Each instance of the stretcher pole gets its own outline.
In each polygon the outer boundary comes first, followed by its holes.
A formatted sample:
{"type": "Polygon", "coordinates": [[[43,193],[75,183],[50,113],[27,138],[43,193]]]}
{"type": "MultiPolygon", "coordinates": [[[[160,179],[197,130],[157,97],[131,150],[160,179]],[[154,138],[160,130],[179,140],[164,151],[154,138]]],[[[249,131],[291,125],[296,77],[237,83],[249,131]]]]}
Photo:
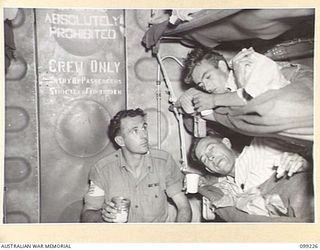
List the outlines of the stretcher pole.
{"type": "MultiPolygon", "coordinates": [[[[168,90],[169,97],[168,102],[172,105],[173,109],[172,110],[178,122],[179,135],[180,147],[180,162],[181,166],[180,167],[181,171],[185,172],[187,170],[188,162],[187,160],[186,145],[184,134],[183,117],[181,113],[179,113],[175,104],[177,102],[177,98],[175,94],[168,74],[163,64],[163,61],[167,59],[172,59],[176,62],[183,68],[183,64],[175,57],[171,56],[162,57],[162,59],[159,54],[159,43],[154,47],[153,52],[153,54],[156,58],[158,63],[158,67],[160,67],[163,77],[165,83],[168,90]]],[[[157,80],[157,84],[159,84],[158,82],[157,80]]]]}

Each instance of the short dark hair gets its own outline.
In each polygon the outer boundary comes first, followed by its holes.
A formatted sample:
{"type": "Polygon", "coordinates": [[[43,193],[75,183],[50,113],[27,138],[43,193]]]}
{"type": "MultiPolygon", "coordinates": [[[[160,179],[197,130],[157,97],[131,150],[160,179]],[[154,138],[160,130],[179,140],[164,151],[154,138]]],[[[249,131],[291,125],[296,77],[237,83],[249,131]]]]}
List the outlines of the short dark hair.
{"type": "Polygon", "coordinates": [[[192,161],[196,163],[200,163],[202,164],[198,158],[196,156],[196,149],[198,145],[202,138],[195,138],[192,143],[190,149],[190,156],[192,161]]]}
{"type": "Polygon", "coordinates": [[[114,142],[115,142],[114,140],[118,133],[120,129],[121,125],[121,120],[127,117],[134,117],[138,116],[145,117],[146,114],[142,109],[138,108],[136,109],[122,110],[117,113],[110,121],[108,132],[110,139],[114,142]]]}
{"type": "Polygon", "coordinates": [[[224,61],[228,66],[228,64],[224,56],[220,54],[216,51],[210,48],[196,48],[189,52],[185,61],[184,60],[185,70],[184,68],[185,73],[185,77],[184,79],[185,83],[189,84],[193,82],[192,75],[195,66],[199,65],[203,60],[207,60],[212,63],[212,65],[216,68],[218,68],[219,62],[220,61],[224,61]]]}

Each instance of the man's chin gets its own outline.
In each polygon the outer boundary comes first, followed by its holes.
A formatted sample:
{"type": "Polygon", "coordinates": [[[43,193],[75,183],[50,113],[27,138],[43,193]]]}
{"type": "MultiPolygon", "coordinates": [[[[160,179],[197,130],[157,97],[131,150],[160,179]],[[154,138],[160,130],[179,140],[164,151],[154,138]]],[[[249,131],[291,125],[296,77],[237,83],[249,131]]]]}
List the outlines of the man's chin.
{"type": "Polygon", "coordinates": [[[149,147],[147,147],[141,150],[142,155],[143,154],[145,154],[149,152],[149,147]]]}
{"type": "Polygon", "coordinates": [[[229,165],[228,167],[226,163],[225,165],[221,166],[219,166],[219,168],[217,172],[219,174],[223,176],[229,175],[231,171],[229,167],[229,165]]]}

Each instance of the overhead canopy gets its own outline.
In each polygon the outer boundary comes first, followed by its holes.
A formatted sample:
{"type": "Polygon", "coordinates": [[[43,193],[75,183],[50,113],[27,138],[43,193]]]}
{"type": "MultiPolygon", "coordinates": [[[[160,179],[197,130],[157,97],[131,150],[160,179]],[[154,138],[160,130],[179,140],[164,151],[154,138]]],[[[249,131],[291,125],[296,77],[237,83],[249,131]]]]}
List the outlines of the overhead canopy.
{"type": "Polygon", "coordinates": [[[251,39],[257,39],[269,40],[275,38],[288,31],[308,21],[314,22],[314,9],[221,9],[211,9],[207,10],[203,10],[193,13],[191,21],[183,22],[177,25],[172,25],[167,21],[153,25],[144,35],[143,42],[148,49],[154,45],[163,37],[167,37],[178,36],[189,43],[198,44],[212,48],[224,42],[251,39]]]}

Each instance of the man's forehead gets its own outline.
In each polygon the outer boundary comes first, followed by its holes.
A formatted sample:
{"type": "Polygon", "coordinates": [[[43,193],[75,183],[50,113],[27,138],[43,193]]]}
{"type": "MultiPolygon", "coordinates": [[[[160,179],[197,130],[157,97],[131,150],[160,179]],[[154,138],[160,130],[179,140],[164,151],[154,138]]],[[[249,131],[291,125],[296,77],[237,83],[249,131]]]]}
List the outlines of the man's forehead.
{"type": "Polygon", "coordinates": [[[218,69],[214,67],[214,66],[211,62],[206,59],[203,59],[202,61],[195,65],[194,70],[193,68],[192,76],[195,77],[195,76],[202,77],[203,74],[209,69],[214,71],[215,70],[217,71],[218,69]]]}
{"type": "Polygon", "coordinates": [[[205,59],[201,61],[195,65],[193,72],[194,73],[198,74],[201,73],[207,68],[211,66],[211,65],[208,60],[205,59]]]}
{"type": "Polygon", "coordinates": [[[140,116],[137,116],[133,117],[126,117],[122,119],[121,120],[121,128],[124,129],[130,129],[136,127],[140,125],[140,126],[146,123],[146,121],[144,117],[140,116]]]}
{"type": "Polygon", "coordinates": [[[220,140],[218,138],[210,137],[206,137],[202,139],[201,139],[198,145],[197,149],[202,150],[203,150],[208,147],[208,146],[212,144],[216,144],[220,143],[220,140]]]}

